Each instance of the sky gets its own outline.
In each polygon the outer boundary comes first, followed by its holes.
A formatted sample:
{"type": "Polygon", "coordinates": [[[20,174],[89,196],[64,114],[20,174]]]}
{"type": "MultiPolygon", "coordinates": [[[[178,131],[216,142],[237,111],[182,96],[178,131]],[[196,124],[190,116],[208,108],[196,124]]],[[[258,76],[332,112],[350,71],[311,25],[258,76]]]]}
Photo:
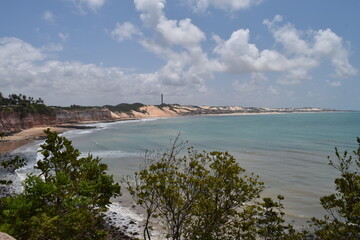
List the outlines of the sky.
{"type": "Polygon", "coordinates": [[[72,104],[85,105],[98,105],[140,102],[146,104],[160,104],[160,93],[164,94],[164,102],[186,105],[240,106],[253,107],[315,107],[360,110],[360,30],[360,1],[354,0],[134,0],[0,0],[0,92],[5,96],[12,93],[20,93],[37,98],[42,97],[47,105],[67,106],[72,104]]]}

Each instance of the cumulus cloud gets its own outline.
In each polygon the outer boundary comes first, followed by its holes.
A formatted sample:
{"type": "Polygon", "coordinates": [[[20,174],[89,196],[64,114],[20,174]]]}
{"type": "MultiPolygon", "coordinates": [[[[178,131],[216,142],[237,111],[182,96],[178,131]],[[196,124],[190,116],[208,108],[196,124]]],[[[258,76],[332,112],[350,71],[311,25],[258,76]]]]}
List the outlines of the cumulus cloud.
{"type": "Polygon", "coordinates": [[[9,37],[0,38],[0,57],[1,61],[0,62],[2,67],[16,67],[17,65],[21,66],[30,64],[32,62],[39,61],[45,58],[45,56],[39,50],[35,48],[31,45],[17,38],[9,37]]]}
{"type": "Polygon", "coordinates": [[[205,35],[198,27],[193,24],[189,18],[183,19],[179,21],[177,20],[167,19],[163,11],[165,6],[166,2],[165,0],[134,0],[135,4],[137,10],[141,12],[140,17],[145,25],[153,29],[157,33],[159,38],[161,38],[156,41],[164,41],[160,44],[176,45],[181,46],[185,48],[191,48],[195,46],[200,46],[199,43],[205,39],[205,35]]]}
{"type": "Polygon", "coordinates": [[[140,12],[140,16],[145,26],[151,29],[155,36],[151,38],[145,38],[140,41],[143,47],[165,60],[166,64],[157,73],[158,78],[163,84],[171,86],[195,86],[198,90],[203,92],[207,91],[205,84],[205,79],[211,78],[214,71],[220,67],[217,61],[209,59],[207,55],[203,50],[201,46],[202,41],[206,40],[206,36],[197,26],[192,23],[191,19],[187,18],[179,20],[169,19],[165,16],[164,9],[166,2],[165,0],[134,0],[136,8],[140,12]]]}
{"type": "MultiPolygon", "coordinates": [[[[276,42],[274,49],[261,49],[251,41],[250,29],[236,29],[227,40],[217,35],[212,36],[216,44],[210,57],[202,47],[203,42],[207,40],[206,34],[188,18],[182,19],[168,19],[164,11],[166,0],[134,0],[135,6],[146,29],[146,33],[152,32],[148,35],[143,35],[139,29],[130,22],[118,23],[109,35],[119,42],[130,39],[136,38],[142,46],[164,60],[165,64],[155,72],[146,74],[136,73],[129,74],[116,67],[103,67],[93,64],[85,64],[81,62],[52,60],[49,52],[62,50],[62,44],[51,44],[38,48],[17,38],[0,38],[0,85],[17,91],[38,91],[43,93],[64,95],[78,97],[93,98],[95,104],[109,103],[120,98],[129,101],[135,96],[150,96],[165,92],[169,95],[176,96],[210,92],[205,81],[212,78],[214,73],[223,73],[235,75],[238,80],[232,83],[233,89],[239,93],[263,93],[279,95],[283,91],[275,84],[292,85],[311,80],[311,71],[325,62],[330,62],[334,67],[333,77],[346,77],[354,75],[357,71],[349,62],[350,51],[342,39],[330,29],[310,30],[303,31],[298,29],[291,23],[283,24],[283,18],[279,15],[270,20],[263,20],[276,42]],[[276,72],[277,81],[268,80],[267,72],[276,72]],[[246,74],[251,75],[249,79],[242,79],[246,74]]],[[[201,4],[203,10],[211,6],[217,8],[238,10],[258,3],[261,1],[230,1],[200,0],[195,3],[201,4]]],[[[85,7],[95,11],[103,5],[106,0],[72,0],[81,8],[85,7]]],[[[329,85],[335,87],[341,85],[341,81],[327,81],[329,85]]],[[[59,33],[59,38],[66,42],[69,34],[59,33]]]]}
{"type": "Polygon", "coordinates": [[[142,12],[140,16],[141,19],[147,27],[154,27],[158,25],[160,21],[164,16],[163,15],[163,10],[165,6],[166,2],[166,0],[134,0],[135,6],[138,11],[142,12]]]}
{"type": "Polygon", "coordinates": [[[236,11],[249,8],[251,6],[260,4],[263,0],[187,0],[189,4],[193,7],[194,11],[204,12],[205,11],[210,7],[212,7],[224,10],[231,11],[236,11]]]}
{"type": "MultiPolygon", "coordinates": [[[[357,71],[349,62],[349,51],[341,38],[329,29],[312,30],[302,31],[297,29],[290,23],[282,25],[283,17],[278,15],[271,20],[264,20],[263,23],[267,25],[277,44],[278,49],[265,49],[261,50],[254,44],[250,42],[250,29],[240,29],[233,32],[229,39],[225,40],[216,35],[212,36],[217,45],[214,49],[214,53],[220,56],[218,60],[222,67],[221,68],[223,72],[235,74],[254,73],[277,72],[282,73],[276,83],[286,85],[295,85],[307,80],[311,80],[311,71],[329,61],[335,68],[334,77],[343,78],[355,75],[357,71]]],[[[246,86],[237,84],[237,88],[246,86]]]]}
{"type": "Polygon", "coordinates": [[[214,50],[215,53],[219,55],[225,72],[240,74],[245,73],[275,71],[279,72],[301,67],[304,68],[310,68],[316,66],[316,61],[305,57],[293,58],[291,59],[277,51],[267,49],[260,51],[255,44],[249,43],[250,33],[249,29],[241,29],[232,33],[231,37],[227,40],[220,41],[218,36],[217,38],[218,44],[214,50]]]}
{"type": "Polygon", "coordinates": [[[0,38],[0,77],[1,81],[0,83],[1,87],[6,87],[12,85],[16,87],[26,87],[28,83],[29,76],[33,75],[32,63],[43,60],[46,56],[40,52],[40,51],[29,44],[24,42],[19,39],[15,38],[0,38]],[[24,74],[25,71],[29,74],[24,74]]]}
{"type": "Polygon", "coordinates": [[[49,22],[53,22],[55,21],[55,17],[53,13],[50,11],[49,10],[45,11],[42,15],[42,18],[47,21],[49,22]]]}
{"type": "MultiPolygon", "coordinates": [[[[273,36],[276,44],[274,48],[268,49],[260,49],[251,41],[250,29],[239,29],[233,32],[228,40],[214,34],[212,38],[217,45],[213,50],[215,57],[211,59],[202,48],[202,43],[207,40],[205,33],[188,18],[182,19],[168,19],[164,11],[167,0],[134,0],[135,6],[140,13],[140,17],[145,27],[153,31],[151,37],[143,37],[140,41],[143,47],[163,59],[167,63],[155,74],[164,85],[180,86],[188,84],[197,84],[199,89],[206,91],[206,80],[212,78],[214,73],[219,72],[239,75],[251,73],[253,76],[264,75],[268,72],[277,72],[278,79],[276,83],[283,85],[295,85],[312,79],[311,71],[328,61],[333,64],[335,71],[333,76],[344,77],[356,74],[356,69],[351,66],[348,60],[349,52],[341,38],[329,29],[321,30],[299,30],[292,23],[283,24],[283,16],[277,15],[272,19],[263,21],[273,36]]],[[[240,10],[260,3],[262,1],[244,1],[190,0],[191,4],[199,10],[205,10],[210,7],[229,10],[240,10]]],[[[255,90],[262,85],[266,85],[264,81],[260,81],[253,77],[248,81],[234,81],[233,86],[237,91],[246,90],[255,90]]],[[[277,94],[281,91],[272,85],[268,87],[262,86],[261,90],[273,94],[277,94]]]]}
{"type": "Polygon", "coordinates": [[[192,24],[190,19],[187,18],[179,21],[175,20],[168,20],[163,18],[156,27],[156,29],[161,35],[165,41],[171,45],[177,45],[181,46],[185,48],[190,48],[198,46],[201,41],[205,39],[205,34],[196,26],[192,24]]]}
{"type": "Polygon", "coordinates": [[[325,61],[331,62],[334,67],[335,71],[334,75],[340,78],[344,78],[355,75],[357,71],[348,61],[350,53],[345,44],[342,38],[335,33],[330,29],[326,29],[301,31],[297,30],[294,25],[290,24],[280,25],[283,19],[280,15],[276,15],[273,20],[264,20],[264,24],[267,25],[274,37],[275,41],[283,46],[286,54],[295,57],[306,57],[318,62],[325,61]]]}
{"type": "Polygon", "coordinates": [[[141,101],[165,91],[170,96],[179,96],[185,93],[195,93],[204,89],[201,81],[197,82],[188,79],[193,79],[190,71],[183,73],[181,69],[177,70],[176,65],[169,64],[157,72],[148,74],[134,73],[130,74],[126,73],[119,67],[103,67],[93,64],[86,64],[76,61],[63,61],[51,60],[46,53],[48,47],[36,48],[32,45],[17,38],[0,38],[0,87],[10,92],[19,92],[33,95],[38,93],[46,99],[56,99],[56,96],[62,96],[63,102],[54,104],[68,105],[73,103],[88,104],[116,104],[122,101],[141,101]],[[179,91],[172,86],[180,84],[183,91],[179,91]],[[83,103],[78,99],[84,99],[83,103]]]}
{"type": "MultiPolygon", "coordinates": [[[[239,29],[233,32],[229,39],[223,39],[219,36],[214,34],[211,39],[215,40],[216,46],[213,51],[217,57],[211,59],[202,48],[202,44],[206,39],[205,33],[188,18],[178,20],[167,18],[164,12],[166,0],[134,0],[136,8],[140,13],[140,17],[146,27],[150,28],[155,34],[150,38],[143,38],[140,42],[145,48],[166,61],[165,66],[158,71],[158,77],[165,83],[176,86],[190,82],[202,83],[204,89],[206,79],[212,78],[213,73],[218,72],[236,74],[264,74],[268,72],[278,72],[280,76],[277,80],[278,85],[294,85],[312,79],[311,71],[327,61],[331,62],[335,69],[334,75],[341,77],[354,75],[357,71],[348,63],[349,52],[345,47],[343,40],[329,29],[316,31],[312,30],[304,31],[298,30],[291,23],[283,24],[283,16],[277,15],[271,20],[267,20],[263,22],[268,28],[279,48],[267,49],[260,49],[251,41],[249,29],[239,29]]],[[[198,1],[191,1],[193,5],[203,10],[211,6],[216,8],[237,10],[259,4],[261,1],[231,1],[202,0],[198,1]]],[[[238,81],[233,84],[236,89],[254,89],[261,83],[253,79],[249,82],[242,82],[238,81]]],[[[267,90],[273,93],[280,92],[273,87],[267,90]]]]}
{"type": "Polygon", "coordinates": [[[119,23],[117,23],[115,28],[110,34],[111,36],[119,42],[121,42],[125,40],[130,40],[135,35],[142,35],[141,31],[135,26],[130,22],[125,22],[121,24],[119,23]]]}

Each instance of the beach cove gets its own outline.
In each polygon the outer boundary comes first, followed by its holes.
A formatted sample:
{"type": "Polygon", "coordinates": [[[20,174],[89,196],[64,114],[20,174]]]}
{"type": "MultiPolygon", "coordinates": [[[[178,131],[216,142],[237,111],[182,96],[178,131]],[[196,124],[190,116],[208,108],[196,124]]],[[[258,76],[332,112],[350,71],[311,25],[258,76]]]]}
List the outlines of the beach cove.
{"type": "Polygon", "coordinates": [[[207,106],[167,105],[154,105],[132,104],[121,104],[121,109],[109,106],[112,111],[107,108],[85,108],[85,110],[65,111],[56,112],[55,116],[50,117],[46,115],[33,114],[29,114],[24,118],[15,113],[0,114],[0,131],[9,134],[0,140],[0,154],[8,153],[18,148],[35,140],[42,139],[45,137],[44,130],[50,128],[58,133],[62,133],[72,129],[77,129],[92,128],[85,124],[112,122],[145,119],[163,118],[185,116],[197,116],[204,115],[209,116],[216,115],[234,115],[292,113],[302,113],[329,112],[336,111],[331,109],[311,108],[280,108],[276,109],[272,108],[248,108],[236,106],[219,107],[207,106]],[[132,110],[124,111],[124,106],[132,110]]]}
{"type": "MultiPolygon", "coordinates": [[[[360,112],[336,112],[335,113],[289,114],[273,114],[214,116],[202,116],[146,119],[108,123],[89,124],[97,128],[72,130],[62,134],[73,141],[74,146],[85,155],[89,153],[102,158],[104,163],[108,164],[110,171],[114,176],[116,180],[137,170],[146,150],[156,150],[168,148],[171,140],[180,132],[182,140],[188,140],[190,145],[199,150],[214,151],[228,151],[236,157],[242,167],[248,171],[260,175],[266,186],[263,196],[275,197],[278,193],[285,196],[285,210],[289,220],[295,220],[301,224],[307,221],[311,216],[320,217],[325,213],[318,202],[321,196],[334,192],[334,186],[333,181],[336,176],[336,172],[328,164],[327,156],[334,157],[334,146],[338,147],[340,151],[356,149],[356,137],[360,135],[360,112]]],[[[129,197],[125,193],[122,199],[116,200],[110,210],[126,217],[115,217],[118,225],[123,226],[132,221],[137,222],[142,218],[141,214],[132,208],[132,203],[129,197]]],[[[21,152],[33,157],[27,169],[17,172],[22,179],[39,157],[36,153],[41,140],[37,140],[14,151],[21,152]]]]}

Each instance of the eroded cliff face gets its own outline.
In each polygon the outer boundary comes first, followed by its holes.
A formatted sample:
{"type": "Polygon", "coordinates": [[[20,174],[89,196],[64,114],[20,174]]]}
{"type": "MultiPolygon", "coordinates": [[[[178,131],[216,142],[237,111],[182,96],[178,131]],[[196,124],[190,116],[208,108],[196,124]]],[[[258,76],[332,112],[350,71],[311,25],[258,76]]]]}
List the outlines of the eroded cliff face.
{"type": "Polygon", "coordinates": [[[113,120],[113,118],[109,109],[103,108],[97,108],[95,109],[71,111],[69,111],[63,110],[56,113],[56,122],[57,124],[68,123],[73,123],[89,121],[106,121],[113,120]]]}
{"type": "Polygon", "coordinates": [[[0,112],[0,132],[10,133],[12,132],[16,132],[33,127],[42,126],[48,126],[67,123],[74,123],[90,121],[108,121],[113,120],[110,110],[106,109],[91,109],[87,110],[69,111],[61,110],[51,115],[39,114],[29,114],[22,118],[19,113],[13,112],[0,112]]]}
{"type": "Polygon", "coordinates": [[[35,126],[52,125],[56,123],[56,119],[55,115],[32,114],[29,114],[24,117],[21,117],[19,113],[15,112],[0,112],[0,132],[10,133],[11,132],[17,132],[21,130],[30,128],[35,126]]]}

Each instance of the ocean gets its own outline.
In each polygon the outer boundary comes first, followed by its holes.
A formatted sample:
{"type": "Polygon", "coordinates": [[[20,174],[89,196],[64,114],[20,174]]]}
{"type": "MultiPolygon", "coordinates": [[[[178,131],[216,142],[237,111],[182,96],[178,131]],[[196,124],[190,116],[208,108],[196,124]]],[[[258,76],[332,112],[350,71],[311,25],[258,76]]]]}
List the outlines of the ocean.
{"type": "MultiPolygon", "coordinates": [[[[335,161],[334,147],[338,147],[341,153],[345,150],[353,150],[357,148],[356,137],[360,137],[360,112],[328,112],[324,113],[300,113],[198,116],[170,118],[149,119],[93,124],[97,129],[74,130],[62,134],[73,141],[74,146],[84,154],[90,153],[101,158],[109,167],[109,171],[118,182],[124,176],[133,174],[138,169],[147,150],[159,151],[170,147],[171,140],[179,134],[181,139],[188,141],[188,146],[192,146],[196,149],[210,151],[227,151],[236,157],[240,165],[248,171],[260,175],[261,180],[265,182],[265,188],[262,197],[275,197],[279,194],[285,196],[284,202],[287,219],[302,225],[312,217],[322,217],[325,213],[320,204],[319,197],[335,192],[334,178],[338,176],[338,172],[328,165],[327,155],[335,161]]],[[[125,193],[120,201],[116,200],[111,207],[111,211],[119,213],[118,221],[130,220],[141,221],[142,215],[133,208],[129,197],[125,193]]],[[[35,157],[40,142],[35,142],[16,150],[35,157]]],[[[26,168],[18,171],[19,179],[23,179],[26,173],[31,171],[35,161],[42,156],[38,156],[32,159],[26,168]]]]}

